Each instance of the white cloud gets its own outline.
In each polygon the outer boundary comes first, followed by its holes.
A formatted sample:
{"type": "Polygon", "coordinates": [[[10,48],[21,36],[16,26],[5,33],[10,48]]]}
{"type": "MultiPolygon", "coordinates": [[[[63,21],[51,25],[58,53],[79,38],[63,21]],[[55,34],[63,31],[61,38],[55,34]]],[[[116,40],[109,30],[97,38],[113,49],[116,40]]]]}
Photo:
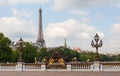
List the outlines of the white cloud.
{"type": "Polygon", "coordinates": [[[67,33],[65,29],[64,29],[62,24],[57,24],[51,23],[53,24],[49,24],[47,30],[46,28],[46,33],[47,37],[54,38],[58,38],[61,37],[59,38],[63,37],[62,38],[66,37],[67,33]],[[59,26],[56,26],[57,25],[59,26]]]}
{"type": "Polygon", "coordinates": [[[69,13],[75,15],[86,16],[90,14],[91,13],[81,10],[71,10],[73,11],[69,11],[69,13]]]}
{"type": "Polygon", "coordinates": [[[41,3],[45,3],[49,1],[50,0],[4,0],[3,2],[6,4],[13,5],[21,3],[24,4],[32,4],[41,3]]]}
{"type": "Polygon", "coordinates": [[[111,28],[113,33],[115,34],[120,33],[120,29],[119,31],[120,27],[120,23],[116,23],[118,24],[114,24],[111,28]]]}
{"type": "Polygon", "coordinates": [[[118,45],[119,47],[120,43],[119,44],[120,36],[120,29],[119,31],[120,27],[120,23],[117,23],[111,26],[111,41],[115,41],[113,42],[118,43],[113,45],[118,45]]]}
{"type": "Polygon", "coordinates": [[[85,17],[84,18],[83,16],[82,21],[86,23],[91,21],[90,20],[90,19],[85,17]]]}
{"type": "Polygon", "coordinates": [[[54,4],[53,7],[55,10],[59,10],[67,8],[80,8],[89,7],[98,6],[109,5],[113,5],[118,6],[120,4],[120,0],[54,0],[54,4]]]}
{"type": "MultiPolygon", "coordinates": [[[[64,40],[65,36],[69,41],[70,42],[69,44],[71,47],[76,46],[82,47],[82,46],[86,47],[85,45],[87,44],[85,43],[90,44],[89,42],[91,41],[88,41],[92,38],[90,37],[93,36],[97,31],[95,27],[87,25],[87,24],[79,22],[79,21],[72,19],[70,19],[65,21],[57,23],[52,23],[48,24],[48,26],[45,30],[45,38],[48,44],[49,44],[48,46],[52,46],[51,45],[54,44],[53,46],[59,45],[62,43],[60,43],[61,41],[59,40],[64,40]],[[50,41],[54,41],[52,42],[50,43],[50,41]],[[58,45],[57,43],[58,40],[58,45]],[[81,42],[82,44],[79,43],[81,42]],[[55,40],[55,43],[54,42],[55,40]]],[[[99,34],[103,36],[103,33],[102,32],[98,32],[101,33],[99,34]]]]}
{"type": "Polygon", "coordinates": [[[94,16],[98,19],[102,18],[103,16],[101,14],[97,14],[94,16]]]}
{"type": "Polygon", "coordinates": [[[13,39],[14,40],[20,38],[18,37],[23,37],[27,39],[27,38],[30,39],[31,38],[32,39],[35,35],[34,29],[35,31],[35,29],[31,23],[32,22],[22,20],[15,17],[2,17],[4,18],[0,18],[0,26],[1,24],[0,32],[2,32],[7,36],[13,39]]]}
{"type": "Polygon", "coordinates": [[[46,37],[55,38],[57,38],[62,37],[60,38],[68,37],[73,38],[71,37],[75,38],[75,36],[79,37],[76,35],[80,34],[82,39],[82,35],[84,37],[85,35],[88,39],[90,37],[86,36],[87,34],[91,32],[95,32],[96,30],[94,29],[96,28],[83,23],[79,23],[79,22],[73,19],[70,19],[59,23],[54,23],[48,24],[48,27],[45,32],[46,33],[46,37]]]}
{"type": "Polygon", "coordinates": [[[120,4],[119,4],[116,6],[120,8],[120,4]]]}
{"type": "Polygon", "coordinates": [[[91,36],[86,32],[82,32],[77,34],[79,35],[76,37],[80,38],[87,39],[91,36]]]}
{"type": "Polygon", "coordinates": [[[34,41],[32,40],[36,37],[35,33],[36,35],[35,31],[37,29],[33,26],[35,25],[30,19],[32,15],[32,14],[23,9],[24,10],[20,10],[13,8],[11,9],[12,11],[13,16],[9,17],[4,17],[0,18],[0,26],[1,24],[0,32],[3,32],[6,36],[10,37],[10,39],[14,41],[15,40],[19,38],[20,37],[24,37],[22,38],[28,41],[32,41],[30,40],[34,41]],[[26,19],[27,18],[29,19],[26,19]]]}
{"type": "Polygon", "coordinates": [[[22,17],[31,18],[32,14],[29,12],[28,12],[24,9],[20,10],[13,8],[12,9],[13,16],[18,17],[22,17]]]}
{"type": "Polygon", "coordinates": [[[102,43],[104,43],[103,46],[103,52],[106,51],[107,53],[111,53],[120,52],[119,48],[120,49],[119,45],[120,47],[120,42],[119,44],[120,38],[117,38],[116,35],[111,34],[110,36],[107,36],[106,40],[102,43]]]}
{"type": "Polygon", "coordinates": [[[113,18],[118,22],[120,22],[120,16],[116,16],[116,17],[113,18]]]}
{"type": "Polygon", "coordinates": [[[120,29],[119,31],[120,27],[120,23],[117,23],[111,26],[111,32],[108,33],[111,35],[108,35],[105,37],[104,46],[103,45],[104,49],[102,50],[106,50],[105,49],[111,53],[120,52],[119,48],[120,49],[119,45],[120,47],[120,41],[119,43],[120,39],[120,29]]]}
{"type": "Polygon", "coordinates": [[[0,5],[3,5],[4,4],[4,0],[0,0],[0,5]]]}
{"type": "Polygon", "coordinates": [[[85,16],[91,15],[89,14],[91,13],[86,11],[80,10],[72,10],[68,12],[68,13],[79,16],[82,16],[82,21],[86,23],[86,22],[90,22],[90,19],[85,16]]]}

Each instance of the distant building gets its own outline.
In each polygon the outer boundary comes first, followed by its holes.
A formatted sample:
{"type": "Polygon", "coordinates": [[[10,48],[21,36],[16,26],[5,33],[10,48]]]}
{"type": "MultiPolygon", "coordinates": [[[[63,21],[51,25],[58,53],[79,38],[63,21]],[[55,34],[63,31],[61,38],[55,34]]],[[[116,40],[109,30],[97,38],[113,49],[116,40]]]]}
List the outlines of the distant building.
{"type": "Polygon", "coordinates": [[[79,47],[75,47],[71,50],[77,51],[79,53],[83,52],[82,51],[79,47]]]}
{"type": "Polygon", "coordinates": [[[10,47],[14,50],[18,49],[17,48],[16,45],[16,42],[12,42],[10,45],[10,47]]]}

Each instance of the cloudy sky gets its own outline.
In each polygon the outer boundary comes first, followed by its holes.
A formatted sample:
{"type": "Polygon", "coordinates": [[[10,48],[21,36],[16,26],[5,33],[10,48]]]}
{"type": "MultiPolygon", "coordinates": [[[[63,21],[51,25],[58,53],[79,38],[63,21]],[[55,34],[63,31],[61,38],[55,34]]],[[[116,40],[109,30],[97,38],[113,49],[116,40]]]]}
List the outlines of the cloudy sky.
{"type": "Polygon", "coordinates": [[[120,0],[0,0],[0,32],[4,33],[6,35],[5,36],[9,37],[12,41],[17,41],[21,36],[26,41],[35,42],[36,40],[38,28],[38,11],[40,7],[42,8],[43,12],[43,23],[44,37],[46,41],[46,45],[49,47],[60,46],[64,44],[64,38],[66,38],[68,47],[79,47],[84,50],[96,51],[90,46],[91,41],[96,33],[98,33],[100,37],[103,41],[104,43],[103,47],[99,49],[99,52],[104,53],[113,53],[120,52],[120,4],[120,0]]]}

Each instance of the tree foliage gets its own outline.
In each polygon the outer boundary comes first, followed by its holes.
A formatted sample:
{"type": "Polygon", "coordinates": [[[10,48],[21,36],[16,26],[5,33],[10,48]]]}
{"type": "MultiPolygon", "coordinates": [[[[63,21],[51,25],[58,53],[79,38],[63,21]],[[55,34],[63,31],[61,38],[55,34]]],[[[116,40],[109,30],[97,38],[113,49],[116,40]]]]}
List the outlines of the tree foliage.
{"type": "Polygon", "coordinates": [[[62,54],[62,55],[66,62],[72,61],[72,59],[76,57],[79,62],[79,56],[80,56],[78,52],[73,50],[69,48],[65,48],[62,54]]]}
{"type": "Polygon", "coordinates": [[[80,60],[82,61],[86,61],[84,62],[89,61],[94,61],[95,53],[87,51],[83,51],[85,52],[80,53],[80,60]]]}
{"type": "Polygon", "coordinates": [[[22,57],[24,62],[29,63],[33,63],[35,60],[36,55],[37,57],[37,50],[34,46],[27,42],[26,41],[24,49],[22,53],[22,57]]]}
{"type": "Polygon", "coordinates": [[[47,48],[42,48],[38,51],[37,56],[37,58],[41,63],[43,59],[46,58],[47,58],[48,54],[47,48]]]}
{"type": "Polygon", "coordinates": [[[9,46],[11,42],[9,38],[4,36],[4,34],[2,33],[0,33],[0,62],[11,62],[12,50],[9,46]]]}
{"type": "Polygon", "coordinates": [[[12,50],[11,62],[17,62],[18,60],[19,54],[18,50],[12,50]]]}

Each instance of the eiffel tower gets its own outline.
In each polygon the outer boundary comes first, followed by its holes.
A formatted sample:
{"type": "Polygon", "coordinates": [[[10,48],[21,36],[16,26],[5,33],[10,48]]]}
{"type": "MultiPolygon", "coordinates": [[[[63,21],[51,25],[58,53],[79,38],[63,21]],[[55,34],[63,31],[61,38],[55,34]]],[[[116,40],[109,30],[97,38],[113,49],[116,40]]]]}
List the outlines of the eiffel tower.
{"type": "Polygon", "coordinates": [[[39,25],[37,38],[36,43],[41,47],[46,47],[45,41],[43,35],[42,20],[42,9],[40,7],[39,12],[39,25]]]}

